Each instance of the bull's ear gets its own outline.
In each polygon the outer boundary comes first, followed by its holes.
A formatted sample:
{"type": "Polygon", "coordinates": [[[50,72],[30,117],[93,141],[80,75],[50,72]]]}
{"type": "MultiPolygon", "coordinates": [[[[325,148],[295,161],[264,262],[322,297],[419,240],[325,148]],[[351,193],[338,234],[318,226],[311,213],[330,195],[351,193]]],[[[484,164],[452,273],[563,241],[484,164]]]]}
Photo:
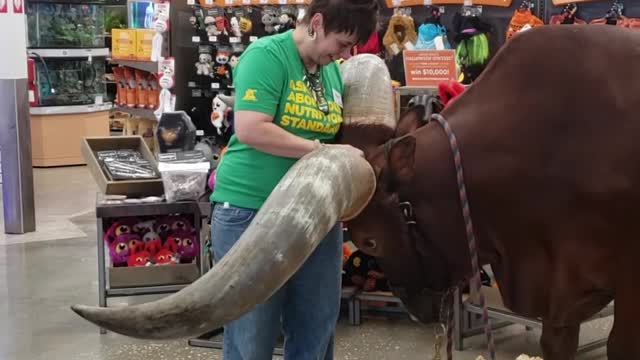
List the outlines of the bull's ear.
{"type": "Polygon", "coordinates": [[[416,142],[414,136],[405,136],[398,139],[392,146],[389,153],[389,162],[388,166],[392,173],[394,180],[400,183],[406,183],[413,177],[414,171],[415,152],[416,142]]]}
{"type": "Polygon", "coordinates": [[[412,107],[401,115],[395,133],[395,137],[401,137],[406,135],[414,131],[420,127],[426,122],[423,121],[426,111],[425,107],[422,105],[417,105],[412,107]]]}

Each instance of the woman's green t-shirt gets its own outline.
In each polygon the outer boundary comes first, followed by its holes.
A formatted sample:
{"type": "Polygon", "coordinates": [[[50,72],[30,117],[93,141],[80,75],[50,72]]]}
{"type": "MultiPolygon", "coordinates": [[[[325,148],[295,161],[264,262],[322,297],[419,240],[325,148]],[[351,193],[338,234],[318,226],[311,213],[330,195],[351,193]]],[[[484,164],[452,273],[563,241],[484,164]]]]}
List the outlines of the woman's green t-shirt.
{"type": "MultiPolygon", "coordinates": [[[[273,116],[273,122],[287,131],[307,139],[318,139],[323,142],[332,142],[343,121],[342,114],[342,104],[343,84],[338,64],[333,62],[321,68],[325,96],[329,104],[329,113],[326,114],[319,110],[312,94],[303,81],[303,66],[291,31],[262,38],[250,45],[240,58],[234,70],[235,103],[234,110],[253,110],[273,116]]],[[[276,156],[265,153],[240,142],[234,134],[230,140],[226,151],[217,169],[215,188],[210,201],[219,202],[227,202],[235,206],[253,209],[259,209],[275,187],[297,159],[276,156]]]]}

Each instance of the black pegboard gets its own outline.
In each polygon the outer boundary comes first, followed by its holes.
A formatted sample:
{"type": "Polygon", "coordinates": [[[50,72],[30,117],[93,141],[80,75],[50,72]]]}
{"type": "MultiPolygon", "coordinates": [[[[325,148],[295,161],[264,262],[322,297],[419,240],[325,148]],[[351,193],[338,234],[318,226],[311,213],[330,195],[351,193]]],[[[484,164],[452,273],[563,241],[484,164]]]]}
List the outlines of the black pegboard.
{"type": "MultiPolygon", "coordinates": [[[[613,0],[605,0],[601,1],[597,1],[581,3],[577,3],[578,9],[576,16],[588,22],[594,19],[604,17],[609,9],[611,8],[614,2],[613,0]]],[[[640,0],[620,0],[624,5],[623,15],[627,17],[640,17],[640,0]]],[[[546,9],[543,20],[548,23],[551,16],[561,13],[565,6],[558,6],[554,5],[552,0],[540,0],[544,5],[546,9]]]]}

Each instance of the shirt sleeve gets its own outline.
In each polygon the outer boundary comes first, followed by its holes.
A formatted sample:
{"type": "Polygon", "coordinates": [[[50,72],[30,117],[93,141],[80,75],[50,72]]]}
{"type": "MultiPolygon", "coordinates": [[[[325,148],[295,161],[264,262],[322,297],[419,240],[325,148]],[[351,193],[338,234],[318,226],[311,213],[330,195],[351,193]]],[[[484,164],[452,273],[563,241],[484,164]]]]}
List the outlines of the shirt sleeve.
{"type": "Polygon", "coordinates": [[[262,47],[250,48],[243,53],[234,71],[234,86],[236,95],[234,111],[247,110],[262,112],[271,116],[275,116],[282,94],[285,81],[285,68],[281,61],[269,49],[262,47]]]}

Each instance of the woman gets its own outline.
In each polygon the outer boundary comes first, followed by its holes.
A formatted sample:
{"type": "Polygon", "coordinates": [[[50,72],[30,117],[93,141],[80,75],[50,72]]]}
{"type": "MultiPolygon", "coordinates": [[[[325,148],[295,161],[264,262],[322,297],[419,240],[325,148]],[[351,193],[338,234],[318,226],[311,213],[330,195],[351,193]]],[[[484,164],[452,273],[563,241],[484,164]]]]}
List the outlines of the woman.
{"type": "MultiPolygon", "coordinates": [[[[246,229],[268,196],[292,165],[300,158],[327,142],[331,146],[343,146],[359,153],[355,148],[345,145],[331,144],[342,123],[342,105],[343,85],[336,59],[348,58],[351,47],[367,40],[377,24],[378,0],[313,0],[296,29],[259,39],[244,52],[234,70],[234,84],[236,91],[234,122],[235,133],[217,170],[215,190],[211,197],[214,204],[212,228],[213,251],[216,263],[226,254],[246,229]]],[[[224,360],[270,360],[279,334],[285,333],[285,360],[333,359],[333,334],[339,313],[341,287],[342,235],[340,225],[336,225],[294,276],[267,301],[242,317],[224,326],[224,360]]]]}

